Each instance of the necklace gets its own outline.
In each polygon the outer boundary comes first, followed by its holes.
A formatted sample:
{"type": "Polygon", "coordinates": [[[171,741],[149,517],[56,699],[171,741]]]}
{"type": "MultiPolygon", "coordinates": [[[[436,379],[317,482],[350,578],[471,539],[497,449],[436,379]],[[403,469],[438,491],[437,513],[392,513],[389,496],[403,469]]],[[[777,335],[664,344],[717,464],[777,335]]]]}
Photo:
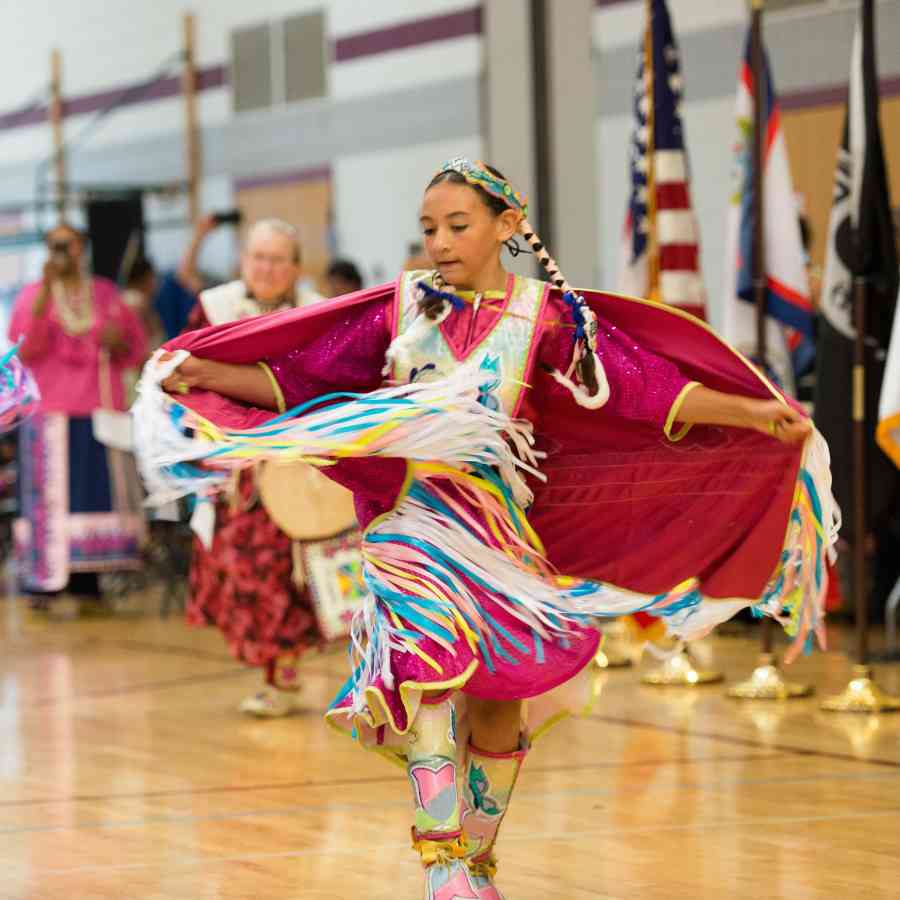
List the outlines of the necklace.
{"type": "Polygon", "coordinates": [[[294,308],[296,304],[295,298],[291,296],[286,297],[273,304],[264,304],[247,292],[242,301],[237,304],[237,318],[254,317],[260,315],[268,314],[294,308]]]}
{"type": "Polygon", "coordinates": [[[64,332],[71,336],[81,336],[91,330],[94,324],[94,308],[92,291],[89,282],[83,282],[82,290],[73,296],[69,295],[61,281],[56,281],[53,285],[53,298],[56,315],[64,332]]]}

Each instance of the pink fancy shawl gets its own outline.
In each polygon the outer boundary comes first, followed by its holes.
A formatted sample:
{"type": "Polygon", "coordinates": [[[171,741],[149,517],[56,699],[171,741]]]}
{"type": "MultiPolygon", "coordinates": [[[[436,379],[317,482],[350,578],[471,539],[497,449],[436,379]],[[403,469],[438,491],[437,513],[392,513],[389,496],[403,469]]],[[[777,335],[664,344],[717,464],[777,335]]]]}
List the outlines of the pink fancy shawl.
{"type": "MultiPolygon", "coordinates": [[[[787,447],[759,433],[742,429],[696,426],[681,440],[674,443],[654,429],[600,411],[581,408],[545,372],[537,370],[528,375],[527,407],[539,411],[536,437],[548,454],[541,467],[549,481],[534,483],[535,499],[528,516],[544,544],[550,561],[564,574],[601,580],[642,593],[663,593],[691,577],[699,577],[702,593],[709,598],[759,598],[777,565],[782,551],[803,451],[801,446],[787,447]]],[[[599,317],[616,325],[641,347],[674,363],[686,377],[714,389],[759,398],[781,396],[756,370],[701,322],[670,307],[593,290],[583,294],[599,317]]],[[[384,302],[396,288],[390,283],[313,306],[187,333],[166,344],[166,350],[185,349],[195,356],[233,363],[250,363],[283,355],[339,328],[353,306],[384,302]]],[[[182,401],[204,417],[222,426],[251,427],[274,415],[207,392],[193,392],[182,401]]]]}

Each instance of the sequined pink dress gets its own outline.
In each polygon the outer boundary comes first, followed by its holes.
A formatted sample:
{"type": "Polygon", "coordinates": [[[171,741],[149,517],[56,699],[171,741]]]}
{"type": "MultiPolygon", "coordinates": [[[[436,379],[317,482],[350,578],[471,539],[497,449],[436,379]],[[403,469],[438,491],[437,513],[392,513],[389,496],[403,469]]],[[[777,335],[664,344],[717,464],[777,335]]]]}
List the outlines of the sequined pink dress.
{"type": "MultiPolygon", "coordinates": [[[[755,432],[704,426],[672,433],[677,410],[691,383],[760,398],[780,396],[749,364],[698,321],[655,304],[607,294],[585,293],[600,322],[598,351],[610,385],[610,400],[600,409],[583,409],[550,373],[568,369],[574,339],[567,308],[559,294],[543,289],[527,339],[514,338],[520,312],[508,287],[507,296],[478,305],[460,303],[428,338],[427,354],[441,340],[445,374],[490,346],[505,359],[505,384],[522,384],[509,413],[532,423],[546,483],[532,479],[533,501],[524,517],[492,470],[458,472],[403,458],[372,456],[340,460],[326,472],[354,492],[373,600],[357,649],[360,662],[329,712],[329,720],[366,743],[398,752],[425,692],[445,691],[494,699],[525,699],[532,736],[564,710],[575,711],[589,699],[580,678],[598,645],[592,618],[647,610],[687,637],[703,633],[752,602],[785,619],[804,644],[821,624],[815,613],[825,587],[818,566],[825,545],[815,531],[832,514],[818,500],[828,484],[808,474],[809,450],[785,446],[755,432]],[[805,600],[788,614],[779,598],[791,592],[805,600]],[[520,569],[504,567],[511,555],[520,569]]],[[[234,363],[266,362],[291,408],[312,400],[340,404],[348,391],[379,398],[386,351],[400,331],[405,278],[401,281],[304,310],[198,333],[172,342],[168,348],[234,363]]],[[[273,420],[271,415],[201,391],[184,399],[182,404],[217,426],[244,430],[273,420]]],[[[429,367],[415,365],[413,380],[429,367]]]]}

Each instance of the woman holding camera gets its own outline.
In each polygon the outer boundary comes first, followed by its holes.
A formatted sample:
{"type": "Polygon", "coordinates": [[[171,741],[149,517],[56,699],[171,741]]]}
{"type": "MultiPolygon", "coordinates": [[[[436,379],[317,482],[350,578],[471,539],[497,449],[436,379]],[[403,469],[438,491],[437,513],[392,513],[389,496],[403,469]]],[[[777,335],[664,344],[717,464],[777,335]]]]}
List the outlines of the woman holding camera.
{"type": "Polygon", "coordinates": [[[97,598],[99,573],[138,568],[143,528],[139,491],[129,455],[103,446],[94,438],[93,419],[97,410],[125,410],[123,372],[140,364],[145,356],[145,332],[138,318],[123,302],[113,282],[89,274],[83,264],[85,242],[81,231],[63,222],[47,233],[48,257],[41,280],[26,286],[16,299],[9,330],[10,340],[21,340],[20,356],[38,382],[42,398],[38,413],[21,427],[19,438],[20,517],[15,524],[16,552],[23,589],[35,595],[35,607],[46,607],[47,597],[67,589],[72,595],[97,598]]]}

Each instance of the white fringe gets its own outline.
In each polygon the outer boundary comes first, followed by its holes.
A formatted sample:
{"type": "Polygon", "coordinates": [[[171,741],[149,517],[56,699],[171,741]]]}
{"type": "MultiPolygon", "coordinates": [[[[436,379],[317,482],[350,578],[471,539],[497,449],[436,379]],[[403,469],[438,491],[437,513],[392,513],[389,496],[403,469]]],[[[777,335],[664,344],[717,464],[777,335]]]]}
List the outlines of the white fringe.
{"type": "Polygon", "coordinates": [[[171,418],[173,401],[159,385],[187,357],[183,352],[175,359],[160,365],[157,355],[147,363],[138,388],[138,399],[133,408],[136,427],[136,448],[141,470],[151,496],[148,503],[162,503],[191,492],[206,492],[223,487],[228,481],[227,473],[214,473],[208,477],[174,476],[168,469],[181,462],[199,461],[242,446],[250,451],[245,458],[222,460],[231,467],[249,465],[262,459],[300,460],[336,456],[359,436],[345,430],[356,415],[360,434],[380,423],[397,422],[403,412],[403,424],[389,434],[388,443],[370,453],[374,456],[405,458],[420,461],[436,461],[455,466],[482,464],[497,467],[520,505],[525,506],[533,499],[522,472],[543,478],[536,465],[543,454],[535,450],[532,424],[526,420],[513,420],[501,410],[492,410],[478,401],[484,386],[497,375],[473,365],[462,366],[445,379],[382,388],[359,399],[336,404],[275,426],[269,425],[228,434],[224,441],[212,441],[183,435],[171,418]],[[275,429],[280,428],[281,447],[254,445],[252,439],[275,429]],[[374,401],[410,400],[413,404],[375,406],[374,401]]]}
{"type": "Polygon", "coordinates": [[[135,452],[140,472],[148,492],[145,506],[158,506],[191,493],[204,494],[227,484],[229,476],[225,473],[211,473],[207,476],[193,479],[181,477],[177,479],[163,471],[163,466],[169,466],[175,463],[202,460],[209,452],[209,443],[185,436],[173,425],[170,413],[173,401],[160,385],[191,355],[187,351],[177,350],[167,362],[159,362],[164,351],[158,350],[146,363],[137,386],[137,398],[131,409],[134,426],[135,452]]]}
{"type": "Polygon", "coordinates": [[[808,438],[802,466],[808,470],[816,487],[822,510],[822,523],[825,534],[825,545],[829,561],[834,563],[836,559],[835,546],[842,523],[842,512],[832,492],[832,477],[830,463],[830,450],[825,439],[814,425],[812,432],[808,438]]]}

